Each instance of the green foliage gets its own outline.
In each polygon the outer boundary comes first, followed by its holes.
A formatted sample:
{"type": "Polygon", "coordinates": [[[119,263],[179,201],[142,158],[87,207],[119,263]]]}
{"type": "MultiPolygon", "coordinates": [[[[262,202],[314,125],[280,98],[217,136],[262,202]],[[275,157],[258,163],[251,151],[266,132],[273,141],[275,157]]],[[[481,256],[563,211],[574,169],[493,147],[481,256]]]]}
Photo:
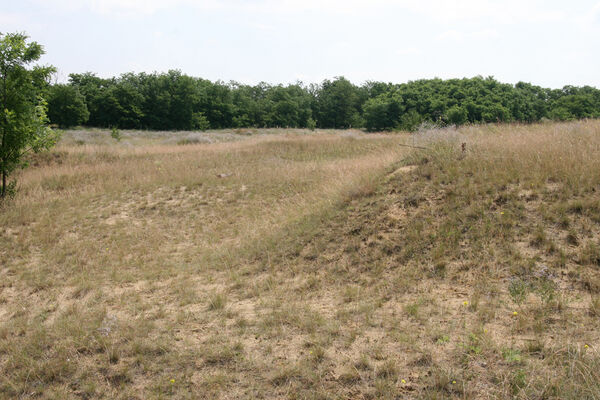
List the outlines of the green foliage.
{"type": "Polygon", "coordinates": [[[85,101],[85,97],[81,94],[76,86],[60,84],[52,86],[49,91],[48,102],[48,117],[51,123],[63,128],[75,126],[83,124],[88,120],[90,114],[85,101]]]}
{"type": "Polygon", "coordinates": [[[520,306],[525,300],[527,296],[530,291],[530,285],[526,282],[518,278],[516,278],[511,280],[509,284],[508,289],[510,295],[512,299],[516,304],[520,306]]]}
{"type": "Polygon", "coordinates": [[[118,143],[122,138],[122,136],[120,132],[116,127],[112,127],[111,130],[111,137],[117,141],[118,143]]]}
{"type": "Polygon", "coordinates": [[[195,129],[196,129],[204,131],[210,128],[210,123],[206,117],[202,112],[194,112],[192,116],[193,122],[192,122],[194,130],[195,129]]]}
{"type": "Polygon", "coordinates": [[[511,363],[521,363],[522,361],[522,356],[520,351],[513,349],[507,348],[502,350],[502,355],[506,362],[511,363]]]}
{"type": "Polygon", "coordinates": [[[185,75],[178,70],[160,74],[127,74],[109,79],[101,79],[90,73],[70,75],[70,86],[75,87],[84,98],[90,114],[87,124],[91,126],[166,130],[214,129],[254,127],[327,128],[365,128],[371,131],[399,129],[414,130],[424,125],[461,125],[467,123],[491,123],[515,121],[534,122],[544,119],[564,120],[600,117],[600,90],[588,86],[580,88],[568,86],[560,90],[546,89],[523,82],[513,85],[501,83],[491,77],[480,77],[445,80],[437,79],[421,80],[400,84],[370,82],[358,87],[343,77],[306,86],[299,82],[291,85],[270,85],[262,82],[254,86],[237,83],[214,82],[185,75]]]}
{"type": "Polygon", "coordinates": [[[409,111],[403,114],[401,120],[400,118],[399,127],[404,130],[412,131],[416,130],[423,121],[423,117],[414,109],[410,109],[409,111]]]}
{"type": "Polygon", "coordinates": [[[544,305],[549,306],[555,299],[557,294],[557,290],[556,283],[549,279],[541,279],[537,286],[537,293],[542,301],[544,305]]]}
{"type": "Polygon", "coordinates": [[[349,81],[343,77],[339,77],[332,81],[326,79],[315,94],[315,112],[321,128],[347,128],[352,127],[352,122],[356,121],[356,114],[360,113],[361,107],[361,100],[358,88],[349,81]]]}
{"type": "Polygon", "coordinates": [[[455,105],[448,109],[446,113],[446,119],[450,124],[457,125],[461,125],[465,123],[468,119],[468,113],[466,109],[462,107],[455,105]]]}
{"type": "Polygon", "coordinates": [[[526,386],[527,382],[527,376],[524,370],[522,369],[518,369],[517,371],[513,372],[510,378],[510,385],[514,396],[515,395],[520,391],[520,390],[526,386]]]}
{"type": "Polygon", "coordinates": [[[35,42],[27,43],[28,38],[25,34],[17,33],[10,34],[0,34],[0,172],[1,176],[0,191],[0,197],[4,197],[15,188],[15,182],[7,182],[8,177],[15,169],[24,165],[23,159],[24,155],[30,152],[37,152],[48,148],[54,144],[58,138],[57,134],[47,127],[47,118],[46,114],[47,104],[41,95],[47,90],[49,77],[55,70],[51,67],[33,66],[30,70],[26,67],[37,60],[44,54],[42,46],[35,42]]]}
{"type": "Polygon", "coordinates": [[[368,99],[363,107],[366,128],[371,131],[379,131],[391,129],[394,127],[395,123],[390,111],[390,102],[381,96],[380,97],[368,99]]]}
{"type": "Polygon", "coordinates": [[[442,335],[436,339],[436,344],[438,344],[442,345],[450,342],[450,337],[447,335],[442,335]]]}

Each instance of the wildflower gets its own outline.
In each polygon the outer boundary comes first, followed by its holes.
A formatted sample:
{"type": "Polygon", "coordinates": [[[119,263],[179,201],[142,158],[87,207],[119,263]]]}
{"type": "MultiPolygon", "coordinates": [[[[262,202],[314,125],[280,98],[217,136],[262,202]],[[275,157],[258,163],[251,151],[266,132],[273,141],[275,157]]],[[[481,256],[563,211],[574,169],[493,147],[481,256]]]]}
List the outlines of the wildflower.
{"type": "Polygon", "coordinates": [[[584,348],[586,348],[586,349],[590,347],[586,344],[585,346],[584,344],[584,348]]]}
{"type": "Polygon", "coordinates": [[[452,384],[456,384],[456,381],[454,380],[453,379],[452,384]]]}
{"type": "Polygon", "coordinates": [[[175,379],[170,379],[170,383],[173,384],[175,383],[175,379]]]}
{"type": "Polygon", "coordinates": [[[484,333],[488,333],[488,330],[486,329],[484,329],[484,333]]]}
{"type": "Polygon", "coordinates": [[[516,312],[515,310],[513,313],[513,316],[517,316],[518,314],[517,310],[516,312]]]}
{"type": "Polygon", "coordinates": [[[466,306],[470,303],[468,301],[464,301],[463,304],[465,306],[466,306]]]}
{"type": "Polygon", "coordinates": [[[401,382],[402,384],[406,384],[406,383],[405,379],[402,379],[401,382]]]}

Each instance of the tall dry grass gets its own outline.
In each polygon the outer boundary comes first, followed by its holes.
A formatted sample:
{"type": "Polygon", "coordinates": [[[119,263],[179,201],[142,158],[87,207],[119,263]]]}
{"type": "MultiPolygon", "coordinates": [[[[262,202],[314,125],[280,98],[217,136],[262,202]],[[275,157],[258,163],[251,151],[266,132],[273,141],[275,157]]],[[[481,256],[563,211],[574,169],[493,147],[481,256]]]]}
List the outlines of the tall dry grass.
{"type": "Polygon", "coordinates": [[[50,154],[31,161],[35,166],[21,173],[19,197],[3,206],[0,218],[0,397],[83,398],[599,398],[600,269],[600,124],[596,120],[557,124],[476,126],[393,135],[270,132],[223,142],[176,145],[160,135],[128,136],[118,144],[104,132],[88,140],[70,136],[50,154]]]}
{"type": "MultiPolygon", "coordinates": [[[[233,142],[181,145],[150,143],[133,147],[125,143],[73,144],[66,140],[51,153],[32,160],[33,167],[19,174],[19,196],[3,206],[0,216],[1,235],[0,360],[0,393],[9,397],[37,393],[46,397],[66,395],[75,396],[158,395],[150,386],[165,373],[163,362],[177,367],[180,348],[176,345],[178,325],[193,329],[180,307],[203,303],[205,298],[221,299],[220,294],[242,272],[244,259],[260,256],[278,245],[278,233],[291,226],[309,233],[319,226],[300,226],[305,217],[330,211],[351,191],[359,190],[406,151],[394,145],[404,140],[401,136],[379,135],[293,134],[263,135],[233,142]],[[149,370],[134,378],[128,376],[137,373],[141,361],[149,370]]],[[[179,392],[167,384],[167,391],[179,392]]]]}

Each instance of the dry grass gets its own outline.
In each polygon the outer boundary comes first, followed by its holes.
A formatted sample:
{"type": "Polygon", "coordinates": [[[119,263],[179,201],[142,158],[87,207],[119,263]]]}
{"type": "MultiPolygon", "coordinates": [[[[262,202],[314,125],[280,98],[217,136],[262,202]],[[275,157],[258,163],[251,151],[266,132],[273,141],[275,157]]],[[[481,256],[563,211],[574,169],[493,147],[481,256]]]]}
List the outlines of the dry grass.
{"type": "Polygon", "coordinates": [[[117,145],[103,132],[85,144],[70,133],[54,152],[34,161],[37,166],[22,172],[19,198],[3,207],[0,216],[0,398],[90,398],[600,398],[600,322],[600,123],[592,121],[566,124],[490,126],[423,132],[412,136],[282,132],[243,137],[232,142],[181,145],[165,143],[164,137],[127,138],[117,145]],[[411,150],[400,143],[420,144],[429,150],[411,150]]]}

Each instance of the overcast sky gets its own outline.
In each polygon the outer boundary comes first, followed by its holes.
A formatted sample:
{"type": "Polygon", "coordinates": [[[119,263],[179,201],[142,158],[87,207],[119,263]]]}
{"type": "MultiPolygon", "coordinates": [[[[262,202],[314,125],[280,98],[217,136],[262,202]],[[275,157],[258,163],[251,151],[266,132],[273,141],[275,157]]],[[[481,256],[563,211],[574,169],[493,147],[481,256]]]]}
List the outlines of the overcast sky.
{"type": "Polygon", "coordinates": [[[0,32],[24,31],[46,48],[43,62],[57,67],[62,81],[69,73],[90,71],[106,77],[128,72],[180,70],[187,74],[213,80],[236,81],[253,84],[258,82],[287,83],[299,80],[309,83],[341,75],[358,84],[369,79],[399,83],[422,78],[455,78],[492,75],[505,82],[525,81],[548,87],[561,87],[567,84],[600,86],[600,0],[367,0],[0,0],[0,32]]]}

